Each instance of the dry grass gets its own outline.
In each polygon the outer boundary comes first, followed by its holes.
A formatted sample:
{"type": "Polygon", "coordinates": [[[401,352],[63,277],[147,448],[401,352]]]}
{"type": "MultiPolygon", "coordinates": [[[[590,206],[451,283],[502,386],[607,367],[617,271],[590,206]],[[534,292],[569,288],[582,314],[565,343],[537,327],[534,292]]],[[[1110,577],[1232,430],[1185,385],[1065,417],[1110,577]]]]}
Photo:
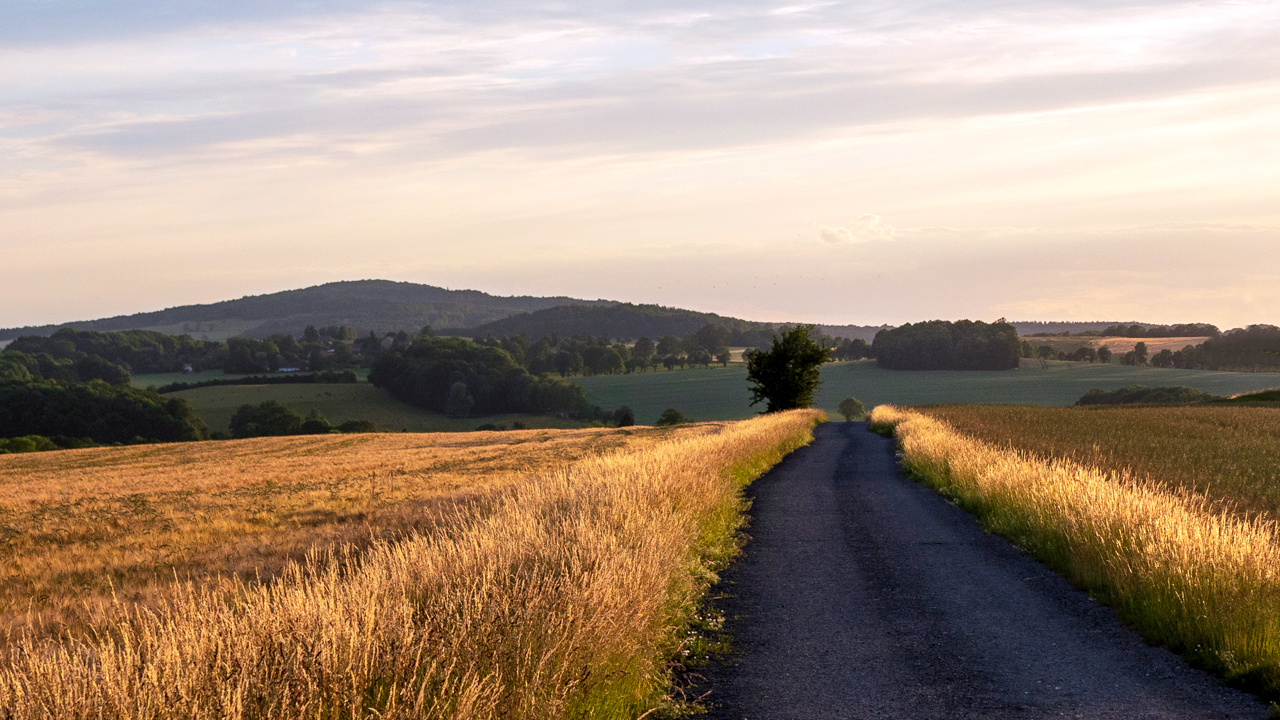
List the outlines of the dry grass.
{"type": "MultiPolygon", "coordinates": [[[[92,718],[405,717],[478,718],[636,717],[657,706],[668,678],[665,661],[680,647],[684,625],[717,565],[735,551],[742,508],[741,486],[805,441],[820,413],[795,412],[739,423],[707,424],[670,432],[640,430],[631,435],[608,431],[555,433],[614,446],[606,453],[567,447],[519,456],[537,433],[506,433],[514,441],[488,457],[497,475],[513,475],[470,492],[469,502],[441,510],[427,527],[395,541],[378,540],[359,552],[342,551],[289,564],[275,583],[181,583],[169,588],[169,600],[151,607],[116,605],[90,623],[91,633],[78,640],[29,638],[15,643],[0,673],[0,706],[13,718],[92,718]]],[[[432,454],[415,467],[406,458],[398,469],[460,474],[481,448],[457,446],[451,460],[432,454]]],[[[359,452],[328,452],[330,463],[359,452]]],[[[288,457],[307,456],[303,448],[293,448],[288,457]]]]}
{"type": "Polygon", "coordinates": [[[1261,514],[1280,521],[1280,412],[1273,408],[1239,407],[1056,408],[1021,406],[942,406],[919,409],[925,414],[944,421],[959,432],[991,444],[1031,453],[1044,460],[1064,460],[1125,474],[1178,491],[1188,491],[1210,499],[1219,507],[1250,515],[1261,514]]]}
{"type": "Polygon", "coordinates": [[[664,439],[715,433],[719,426],[701,425],[669,430],[647,428],[414,435],[404,434],[313,436],[126,447],[0,456],[0,633],[29,628],[43,632],[81,628],[93,609],[117,599],[148,604],[164,596],[176,579],[234,576],[247,579],[275,577],[290,560],[301,560],[308,551],[387,538],[431,526],[443,499],[456,503],[458,492],[504,483],[542,469],[560,467],[603,453],[646,447],[664,439]]]}
{"type": "Polygon", "coordinates": [[[1109,605],[1153,643],[1167,646],[1231,681],[1269,697],[1280,697],[1280,536],[1274,523],[1221,513],[1191,493],[1166,490],[1124,473],[1090,467],[1068,460],[1048,460],[967,437],[944,422],[918,413],[881,405],[873,411],[873,424],[893,427],[902,447],[907,470],[974,513],[989,530],[1006,536],[1109,605]]]}

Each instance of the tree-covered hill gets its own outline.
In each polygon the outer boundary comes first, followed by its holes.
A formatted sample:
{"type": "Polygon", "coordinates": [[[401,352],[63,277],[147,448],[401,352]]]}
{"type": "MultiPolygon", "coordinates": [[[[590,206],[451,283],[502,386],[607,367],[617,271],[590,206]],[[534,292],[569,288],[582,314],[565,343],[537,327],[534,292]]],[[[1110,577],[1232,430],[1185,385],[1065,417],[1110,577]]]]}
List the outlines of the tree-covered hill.
{"type": "Polygon", "coordinates": [[[263,339],[275,333],[300,334],[306,326],[347,325],[361,334],[418,329],[427,324],[435,328],[469,328],[517,314],[563,305],[610,305],[611,301],[586,301],[567,297],[497,296],[474,290],[451,290],[427,285],[381,280],[363,280],[330,283],[316,286],[201,305],[191,305],[132,315],[35,327],[0,329],[0,342],[24,335],[51,335],[62,327],[103,332],[138,329],[153,330],[175,335],[189,334],[198,339],[220,340],[231,334],[263,339]]]}
{"type": "MultiPolygon", "coordinates": [[[[729,331],[732,345],[754,346],[768,343],[773,332],[781,328],[783,324],[743,320],[716,314],[648,304],[617,303],[608,305],[563,305],[533,312],[515,315],[466,330],[449,333],[480,338],[491,337],[500,338],[524,335],[533,340],[551,335],[570,336],[588,335],[633,341],[642,337],[654,339],[666,336],[687,336],[712,323],[729,331]]],[[[879,327],[847,326],[818,326],[819,330],[833,337],[861,338],[870,341],[879,327]]]]}

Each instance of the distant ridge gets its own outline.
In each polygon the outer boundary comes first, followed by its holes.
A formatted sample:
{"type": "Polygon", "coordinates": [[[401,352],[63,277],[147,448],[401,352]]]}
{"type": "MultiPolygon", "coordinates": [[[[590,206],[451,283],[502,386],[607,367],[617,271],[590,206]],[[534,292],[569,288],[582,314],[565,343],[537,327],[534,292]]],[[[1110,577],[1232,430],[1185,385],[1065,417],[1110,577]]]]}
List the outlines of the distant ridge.
{"type": "MultiPolygon", "coordinates": [[[[709,324],[724,326],[743,343],[756,344],[762,340],[766,342],[774,329],[795,323],[775,323],[751,321],[709,313],[655,305],[624,303],[605,305],[564,305],[512,316],[464,330],[453,330],[448,333],[479,338],[490,336],[498,338],[524,335],[534,340],[550,335],[572,336],[577,335],[608,336],[616,339],[633,340],[643,337],[681,336],[690,334],[709,324]]],[[[860,338],[870,341],[881,327],[819,325],[817,329],[834,337],[860,338]]]]}
{"type": "Polygon", "coordinates": [[[264,339],[274,333],[300,334],[307,326],[348,325],[359,333],[416,330],[427,324],[437,329],[473,327],[512,315],[563,305],[614,305],[608,300],[589,301],[566,297],[496,296],[474,290],[452,290],[420,284],[382,280],[361,280],[329,283],[306,288],[213,303],[175,307],[163,310],[101,319],[0,330],[0,342],[24,335],[48,336],[64,327],[105,332],[135,329],[153,330],[170,334],[189,334],[198,339],[221,340],[233,335],[264,339]]]}

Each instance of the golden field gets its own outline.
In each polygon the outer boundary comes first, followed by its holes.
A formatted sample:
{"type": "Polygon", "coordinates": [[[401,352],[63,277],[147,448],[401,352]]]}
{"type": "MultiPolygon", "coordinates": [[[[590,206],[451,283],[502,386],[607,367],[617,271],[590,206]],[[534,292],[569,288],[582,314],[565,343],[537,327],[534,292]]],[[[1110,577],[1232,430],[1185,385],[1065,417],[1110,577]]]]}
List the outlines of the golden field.
{"type": "Polygon", "coordinates": [[[1047,345],[1058,351],[1069,352],[1083,346],[1095,348],[1108,347],[1115,355],[1119,356],[1134,349],[1139,341],[1146,344],[1150,356],[1162,350],[1179,351],[1188,346],[1194,346],[1204,343],[1209,337],[1134,338],[1083,336],[1056,336],[1034,337],[1026,336],[1019,339],[1029,342],[1036,348],[1047,345]]]}
{"type": "Polygon", "coordinates": [[[795,412],[738,423],[711,423],[678,428],[296,438],[96,450],[3,458],[6,524],[16,529],[4,551],[20,561],[21,589],[12,596],[76,620],[63,634],[37,624],[34,634],[10,611],[11,636],[0,672],[0,703],[14,718],[415,717],[485,718],[635,717],[661,705],[669,659],[679,649],[685,625],[715,570],[737,548],[743,485],[807,439],[820,413],[795,412]],[[120,602],[108,602],[103,576],[129,588],[120,602]],[[74,611],[79,592],[91,602],[74,611]]]}
{"type": "MultiPolygon", "coordinates": [[[[904,468],[974,514],[989,531],[1002,534],[1108,605],[1152,643],[1168,647],[1232,682],[1270,698],[1280,697],[1280,530],[1272,519],[1224,509],[1228,494],[1218,489],[1212,499],[1194,491],[1195,483],[1130,472],[1127,467],[1163,468],[1183,461],[1210,475],[1200,481],[1216,489],[1215,461],[1232,455],[1236,443],[1250,436],[1251,421],[1270,420],[1269,416],[1246,414],[1184,413],[1180,410],[1213,411],[1217,408],[1129,409],[1117,415],[1061,409],[1023,427],[1016,421],[1022,408],[937,408],[916,412],[881,405],[872,412],[873,426],[892,429],[902,445],[904,468]],[[1177,455],[1178,436],[1198,421],[1219,431],[1177,455]],[[1166,442],[1176,455],[1169,463],[1141,463],[1166,442]],[[1126,465],[1125,448],[1133,450],[1134,465],[1126,465]],[[1107,432],[1123,436],[1107,444],[1107,432]],[[1157,449],[1142,449],[1144,438],[1157,449]],[[1066,451],[1079,442],[1075,454],[1066,451]]],[[[1261,422],[1242,451],[1250,454],[1267,445],[1276,425],[1261,422]]],[[[1252,484],[1265,474],[1232,487],[1255,489],[1248,501],[1264,508],[1268,493],[1252,484]]]]}
{"type": "Polygon", "coordinates": [[[667,431],[644,428],[631,430],[523,431],[495,433],[327,435],[106,448],[0,456],[0,521],[4,532],[0,552],[0,629],[80,627],[88,610],[114,598],[146,603],[165,593],[174,580],[214,576],[271,577],[310,550],[389,537],[417,529],[432,521],[432,501],[604,452],[643,447],[665,438],[707,434],[715,429],[705,425],[667,431]]]}
{"type": "Polygon", "coordinates": [[[1212,500],[1219,507],[1244,514],[1261,514],[1280,521],[1280,411],[1271,407],[1042,407],[1006,405],[921,407],[920,412],[946,422],[956,431],[999,447],[1009,447],[1046,460],[1066,460],[1127,475],[1177,491],[1188,491],[1212,500]]]}

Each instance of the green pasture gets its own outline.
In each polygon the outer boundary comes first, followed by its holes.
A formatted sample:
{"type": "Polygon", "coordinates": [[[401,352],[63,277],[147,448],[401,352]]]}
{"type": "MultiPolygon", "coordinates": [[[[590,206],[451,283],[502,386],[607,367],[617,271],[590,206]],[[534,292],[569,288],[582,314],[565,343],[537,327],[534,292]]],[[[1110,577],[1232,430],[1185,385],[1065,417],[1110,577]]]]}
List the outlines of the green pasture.
{"type": "MultiPolygon", "coordinates": [[[[816,396],[816,406],[833,414],[841,399],[854,395],[869,407],[887,403],[903,405],[944,404],[1011,404],[1069,406],[1092,388],[1114,389],[1130,385],[1165,386],[1186,385],[1214,395],[1228,395],[1280,386],[1280,373],[1238,373],[1048,361],[1043,368],[1039,362],[1025,361],[1020,369],[1008,371],[893,371],[878,368],[872,360],[828,364],[822,368],[823,383],[816,396]]],[[[586,390],[589,401],[609,410],[625,404],[634,410],[638,424],[652,423],[666,407],[674,407],[696,420],[745,419],[764,407],[750,407],[745,365],[704,368],[679,371],[575,378],[586,390]]]]}
{"type": "Polygon", "coordinates": [[[355,384],[312,384],[209,387],[175,392],[165,396],[181,398],[190,402],[211,431],[228,431],[231,416],[240,406],[274,400],[303,415],[317,410],[335,425],[350,420],[370,420],[386,431],[435,432],[473,431],[479,424],[490,423],[510,425],[513,421],[521,421],[531,428],[565,428],[580,427],[580,423],[550,417],[517,415],[504,415],[453,419],[408,405],[389,396],[386,392],[362,381],[355,384]]]}

